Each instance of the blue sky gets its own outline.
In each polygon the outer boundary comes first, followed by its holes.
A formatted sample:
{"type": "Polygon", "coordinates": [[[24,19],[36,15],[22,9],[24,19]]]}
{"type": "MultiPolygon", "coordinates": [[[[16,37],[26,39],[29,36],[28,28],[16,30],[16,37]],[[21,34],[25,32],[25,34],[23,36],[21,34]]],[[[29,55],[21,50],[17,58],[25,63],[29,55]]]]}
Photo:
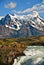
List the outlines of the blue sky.
{"type": "Polygon", "coordinates": [[[4,16],[9,13],[14,14],[12,13],[20,14],[24,14],[28,13],[28,14],[33,11],[35,10],[39,12],[40,16],[44,18],[44,14],[43,16],[44,12],[44,0],[0,0],[0,16],[4,16]]]}

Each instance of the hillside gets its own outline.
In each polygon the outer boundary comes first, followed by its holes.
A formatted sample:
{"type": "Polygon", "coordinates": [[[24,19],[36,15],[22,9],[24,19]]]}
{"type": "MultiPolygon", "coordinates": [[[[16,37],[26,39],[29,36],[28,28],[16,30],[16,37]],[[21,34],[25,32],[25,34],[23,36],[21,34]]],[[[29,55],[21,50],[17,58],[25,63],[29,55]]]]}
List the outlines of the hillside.
{"type": "Polygon", "coordinates": [[[12,64],[14,60],[14,58],[15,58],[21,55],[26,55],[22,52],[26,49],[26,46],[35,45],[40,45],[44,46],[44,36],[34,37],[36,36],[30,36],[32,37],[22,38],[10,38],[4,39],[0,39],[0,65],[12,65],[12,64]]]}

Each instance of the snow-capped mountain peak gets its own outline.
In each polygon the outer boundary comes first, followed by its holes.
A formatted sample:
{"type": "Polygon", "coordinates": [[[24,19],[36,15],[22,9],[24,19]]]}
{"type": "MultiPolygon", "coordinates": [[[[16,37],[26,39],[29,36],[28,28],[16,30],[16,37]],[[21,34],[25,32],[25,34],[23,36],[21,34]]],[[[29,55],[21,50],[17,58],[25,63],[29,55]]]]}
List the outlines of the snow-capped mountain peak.
{"type": "Polygon", "coordinates": [[[44,23],[42,19],[39,15],[38,12],[35,11],[34,10],[30,19],[30,22],[29,22],[31,26],[39,30],[44,31],[44,28],[43,30],[44,23]]]}
{"type": "Polygon", "coordinates": [[[38,12],[37,11],[33,11],[32,15],[35,17],[39,16],[38,12]]]}
{"type": "Polygon", "coordinates": [[[2,33],[4,34],[4,33],[9,36],[10,35],[10,36],[14,36],[15,35],[16,37],[22,37],[22,36],[24,37],[24,36],[32,36],[33,35],[37,36],[37,35],[44,35],[44,19],[43,19],[39,16],[38,12],[35,11],[32,14],[27,14],[27,15],[17,15],[15,14],[15,15],[7,14],[4,18],[1,19],[0,21],[0,30],[1,30],[1,32],[2,32],[1,35],[2,35],[2,33]],[[3,32],[2,31],[3,31],[3,32]],[[12,35],[11,35],[12,34],[12,35]]]}
{"type": "Polygon", "coordinates": [[[6,25],[4,26],[10,29],[16,30],[20,30],[21,23],[20,23],[16,17],[16,16],[9,14],[8,14],[1,20],[4,24],[2,25],[6,25]]]}

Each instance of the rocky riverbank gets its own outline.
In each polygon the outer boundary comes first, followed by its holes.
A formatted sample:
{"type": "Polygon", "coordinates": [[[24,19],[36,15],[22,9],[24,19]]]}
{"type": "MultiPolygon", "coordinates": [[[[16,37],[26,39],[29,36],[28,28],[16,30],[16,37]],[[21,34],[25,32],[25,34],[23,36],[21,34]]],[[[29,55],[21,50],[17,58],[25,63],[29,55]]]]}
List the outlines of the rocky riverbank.
{"type": "Polygon", "coordinates": [[[34,37],[22,38],[16,38],[18,39],[14,38],[10,38],[4,39],[0,39],[0,65],[12,65],[12,63],[13,63],[15,58],[19,56],[23,56],[26,55],[22,52],[26,49],[26,46],[34,45],[38,46],[36,45],[40,45],[44,46],[44,36],[39,36],[41,37],[34,37]]]}

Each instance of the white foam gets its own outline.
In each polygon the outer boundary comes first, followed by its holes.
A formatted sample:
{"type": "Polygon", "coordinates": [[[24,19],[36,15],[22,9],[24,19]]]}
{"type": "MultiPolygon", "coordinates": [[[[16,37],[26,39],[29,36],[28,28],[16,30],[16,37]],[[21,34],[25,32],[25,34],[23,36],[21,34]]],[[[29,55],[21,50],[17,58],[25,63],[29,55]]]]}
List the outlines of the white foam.
{"type": "Polygon", "coordinates": [[[35,60],[34,59],[34,64],[40,63],[39,62],[43,59],[40,57],[38,58],[35,60]]]}
{"type": "Polygon", "coordinates": [[[28,62],[28,65],[31,63],[31,65],[36,65],[38,63],[43,61],[44,53],[44,47],[40,46],[29,46],[24,50],[24,54],[27,56],[23,56],[17,57],[18,58],[14,59],[14,61],[13,65],[23,65],[27,65],[28,62]],[[30,63],[30,58],[32,61],[30,63]],[[23,64],[23,63],[24,63],[25,64],[23,64]]]}

